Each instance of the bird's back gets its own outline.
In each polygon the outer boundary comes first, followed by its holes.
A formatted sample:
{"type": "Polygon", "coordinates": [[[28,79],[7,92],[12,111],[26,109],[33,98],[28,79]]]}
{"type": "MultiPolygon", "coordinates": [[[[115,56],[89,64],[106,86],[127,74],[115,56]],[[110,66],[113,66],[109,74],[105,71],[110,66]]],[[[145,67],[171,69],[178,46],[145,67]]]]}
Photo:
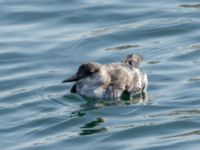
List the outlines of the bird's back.
{"type": "Polygon", "coordinates": [[[130,93],[134,93],[143,90],[147,83],[147,78],[146,74],[143,73],[139,68],[130,66],[130,65],[122,63],[113,63],[106,65],[107,67],[107,69],[110,75],[112,80],[111,81],[111,85],[112,85],[114,89],[118,89],[129,92],[130,93]]]}

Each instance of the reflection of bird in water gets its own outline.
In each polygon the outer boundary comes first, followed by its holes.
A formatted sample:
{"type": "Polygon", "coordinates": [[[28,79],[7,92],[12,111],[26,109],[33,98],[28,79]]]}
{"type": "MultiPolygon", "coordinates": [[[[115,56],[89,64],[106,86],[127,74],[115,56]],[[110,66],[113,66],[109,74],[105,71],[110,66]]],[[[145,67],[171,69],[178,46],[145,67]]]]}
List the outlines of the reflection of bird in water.
{"type": "Polygon", "coordinates": [[[83,104],[81,104],[81,109],[78,111],[85,111],[95,109],[101,108],[109,106],[120,106],[136,104],[146,104],[148,100],[148,96],[146,92],[144,92],[136,95],[131,96],[129,95],[123,95],[120,100],[115,100],[115,99],[107,101],[109,100],[95,99],[97,100],[95,100],[91,98],[86,97],[83,99],[87,102],[83,104]]]}
{"type": "Polygon", "coordinates": [[[75,92],[83,96],[94,98],[106,99],[113,98],[117,98],[121,97],[124,93],[129,94],[133,94],[145,92],[147,87],[148,83],[147,75],[144,73],[139,69],[139,65],[142,61],[142,57],[139,55],[135,55],[131,54],[126,57],[122,62],[106,64],[105,65],[97,63],[91,62],[83,64],[80,66],[76,74],[69,78],[63,81],[64,82],[75,82],[71,90],[71,92],[75,92]]]}
{"type": "MultiPolygon", "coordinates": [[[[95,100],[91,98],[84,98],[84,99],[86,103],[82,104],[79,110],[75,111],[71,113],[70,117],[82,117],[86,115],[87,117],[87,113],[89,110],[98,109],[104,108],[108,106],[110,107],[113,106],[118,106],[119,109],[120,107],[121,106],[135,104],[145,104],[147,101],[147,96],[145,92],[144,93],[133,96],[128,100],[123,100],[123,99],[119,101],[113,100],[108,100],[110,101],[105,100],[101,100],[97,99],[95,100]]],[[[109,130],[110,129],[105,126],[100,125],[110,120],[105,116],[101,116],[101,115],[96,118],[94,120],[94,118],[83,125],[81,126],[80,130],[79,135],[87,135],[99,133],[105,132],[109,130]]],[[[82,99],[84,97],[78,97],[82,99]]]]}

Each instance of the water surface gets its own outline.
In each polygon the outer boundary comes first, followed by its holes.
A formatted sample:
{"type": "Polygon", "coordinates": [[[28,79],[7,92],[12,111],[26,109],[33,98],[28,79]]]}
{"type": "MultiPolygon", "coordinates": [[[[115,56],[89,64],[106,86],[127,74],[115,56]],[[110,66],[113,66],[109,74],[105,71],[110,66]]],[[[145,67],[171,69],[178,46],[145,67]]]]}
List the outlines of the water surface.
{"type": "Polygon", "coordinates": [[[0,0],[0,78],[0,145],[1,149],[12,150],[48,150],[53,149],[66,150],[84,149],[88,150],[113,149],[138,149],[147,150],[189,149],[198,150],[200,145],[200,100],[199,96],[200,78],[199,60],[200,56],[200,2],[196,0],[170,0],[166,1],[152,0],[117,0],[113,1],[87,0],[33,0],[0,0]],[[61,81],[74,73],[80,64],[87,61],[95,61],[101,63],[107,63],[120,60],[129,53],[139,53],[145,58],[141,67],[149,76],[149,85],[146,97],[138,96],[131,100],[111,101],[103,101],[87,99],[75,94],[68,93],[72,84],[62,84],[61,81]]]}

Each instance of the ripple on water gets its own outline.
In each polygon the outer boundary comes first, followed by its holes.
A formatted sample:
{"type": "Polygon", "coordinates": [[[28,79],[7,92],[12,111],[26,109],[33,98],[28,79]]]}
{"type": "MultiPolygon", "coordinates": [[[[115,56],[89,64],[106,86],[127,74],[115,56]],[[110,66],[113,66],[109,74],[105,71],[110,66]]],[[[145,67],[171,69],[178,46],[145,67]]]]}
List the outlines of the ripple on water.
{"type": "Polygon", "coordinates": [[[132,1],[128,0],[106,1],[77,0],[69,1],[59,0],[55,1],[51,0],[45,1],[36,0],[32,1],[18,0],[8,0],[1,2],[0,43],[0,115],[1,119],[0,130],[0,141],[1,149],[23,150],[36,149],[57,149],[62,150],[69,149],[144,149],[191,149],[198,150],[200,125],[199,92],[200,81],[199,76],[199,34],[200,30],[199,21],[199,3],[175,0],[168,2],[155,0],[145,1],[132,1]],[[141,68],[148,74],[149,84],[146,94],[128,98],[124,97],[118,101],[94,100],[69,93],[71,84],[64,85],[60,82],[69,75],[74,73],[79,65],[87,61],[94,61],[102,63],[107,63],[115,61],[121,61],[128,53],[140,53],[144,58],[141,68]]]}

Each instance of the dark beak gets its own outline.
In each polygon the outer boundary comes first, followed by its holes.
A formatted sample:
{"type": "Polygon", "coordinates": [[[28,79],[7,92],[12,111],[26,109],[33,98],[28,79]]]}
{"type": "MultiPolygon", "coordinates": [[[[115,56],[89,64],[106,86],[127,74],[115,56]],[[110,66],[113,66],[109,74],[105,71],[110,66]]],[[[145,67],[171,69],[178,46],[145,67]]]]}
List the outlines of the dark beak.
{"type": "Polygon", "coordinates": [[[69,82],[79,81],[78,80],[80,79],[75,75],[73,75],[73,76],[62,81],[62,83],[69,82]]]}

